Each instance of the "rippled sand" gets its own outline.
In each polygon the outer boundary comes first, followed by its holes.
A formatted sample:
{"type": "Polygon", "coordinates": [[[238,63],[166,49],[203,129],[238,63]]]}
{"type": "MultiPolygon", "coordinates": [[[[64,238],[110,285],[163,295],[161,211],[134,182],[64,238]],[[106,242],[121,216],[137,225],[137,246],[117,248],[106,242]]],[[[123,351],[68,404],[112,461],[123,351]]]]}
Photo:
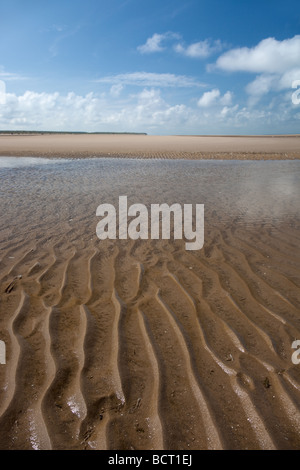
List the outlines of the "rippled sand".
{"type": "Polygon", "coordinates": [[[300,337],[300,255],[299,246],[300,166],[298,161],[184,161],[107,159],[32,161],[0,160],[0,197],[2,210],[0,232],[0,337],[7,345],[7,364],[0,366],[0,449],[300,449],[300,366],[292,363],[292,342],[300,337]],[[130,203],[205,204],[205,236],[203,250],[187,252],[182,240],[99,240],[96,235],[96,207],[103,202],[117,204],[119,195],[127,195],[130,203]]]}

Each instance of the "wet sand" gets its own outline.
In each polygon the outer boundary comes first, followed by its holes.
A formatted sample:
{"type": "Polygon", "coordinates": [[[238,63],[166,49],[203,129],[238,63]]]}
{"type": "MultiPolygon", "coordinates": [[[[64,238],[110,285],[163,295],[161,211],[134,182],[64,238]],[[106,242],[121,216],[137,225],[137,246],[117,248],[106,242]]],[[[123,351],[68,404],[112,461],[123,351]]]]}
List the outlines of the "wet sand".
{"type": "MultiPolygon", "coordinates": [[[[292,342],[300,337],[300,235],[300,166],[298,161],[187,161],[97,158],[71,161],[6,159],[0,162],[0,199],[2,208],[0,234],[0,340],[6,341],[7,363],[0,366],[0,449],[6,449],[279,449],[300,449],[300,366],[292,363],[292,342]],[[104,202],[116,205],[119,195],[128,195],[129,203],[205,204],[205,246],[200,251],[186,251],[183,240],[99,240],[96,235],[96,207],[104,202]]],[[[240,151],[237,144],[226,151],[240,151]]]]}
{"type": "Polygon", "coordinates": [[[105,134],[101,135],[93,134],[67,134],[5,135],[1,134],[0,139],[0,156],[35,156],[58,157],[74,157],[81,158],[95,156],[150,158],[195,159],[252,159],[256,160],[267,159],[300,159],[300,135],[277,136],[153,136],[147,135],[105,134]]]}

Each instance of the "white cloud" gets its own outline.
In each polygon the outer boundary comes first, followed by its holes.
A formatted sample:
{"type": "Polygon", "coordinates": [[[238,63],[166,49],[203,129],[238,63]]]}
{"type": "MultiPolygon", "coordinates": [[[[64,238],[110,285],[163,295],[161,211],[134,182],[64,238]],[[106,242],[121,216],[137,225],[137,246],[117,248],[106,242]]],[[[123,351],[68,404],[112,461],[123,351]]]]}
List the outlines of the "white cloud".
{"type": "Polygon", "coordinates": [[[207,108],[213,106],[217,104],[218,105],[227,106],[231,104],[233,96],[233,92],[227,91],[222,97],[219,89],[214,89],[212,90],[204,93],[198,101],[198,106],[203,108],[207,108]]]}
{"type": "MultiPolygon", "coordinates": [[[[223,46],[220,40],[211,41],[207,39],[196,42],[186,46],[182,43],[178,43],[173,46],[174,50],[178,53],[185,56],[193,58],[206,58],[211,55],[222,50],[223,46]]],[[[161,34],[155,33],[151,37],[147,39],[146,43],[142,45],[137,47],[137,49],[140,53],[144,54],[164,51],[166,48],[166,46],[162,44],[167,41],[174,40],[180,40],[180,36],[176,33],[170,32],[161,34]]]]}
{"type": "Polygon", "coordinates": [[[232,102],[233,97],[233,93],[229,91],[228,90],[220,100],[221,104],[224,105],[230,105],[232,102]]]}
{"type": "Polygon", "coordinates": [[[218,40],[211,43],[207,40],[193,43],[186,47],[185,47],[180,43],[174,46],[175,51],[188,57],[195,58],[206,58],[214,53],[219,52],[222,48],[221,41],[218,40]]]}
{"type": "Polygon", "coordinates": [[[179,37],[179,35],[175,33],[169,32],[167,32],[162,34],[154,33],[152,37],[148,38],[145,44],[137,47],[137,49],[140,53],[145,54],[150,53],[159,52],[163,51],[166,48],[162,46],[162,42],[168,39],[180,38],[179,37]]]}
{"type": "Polygon", "coordinates": [[[207,86],[197,81],[192,77],[184,75],[178,75],[167,73],[160,73],[138,72],[134,72],[132,73],[127,73],[104,77],[97,80],[98,83],[122,84],[123,86],[125,85],[159,87],[194,87],[207,86]]]}
{"type": "Polygon", "coordinates": [[[231,116],[231,117],[235,115],[238,110],[239,106],[237,105],[236,105],[232,107],[226,106],[223,107],[220,113],[220,116],[225,118],[226,117],[231,116]]]}
{"type": "Polygon", "coordinates": [[[89,123],[95,114],[100,101],[91,93],[83,97],[71,92],[66,95],[60,95],[58,92],[54,93],[38,93],[31,91],[27,91],[22,95],[17,96],[16,94],[6,93],[6,101],[4,106],[0,108],[0,128],[18,128],[44,130],[42,129],[57,130],[67,130],[68,126],[79,130],[85,120],[89,123]]]}
{"type": "Polygon", "coordinates": [[[226,52],[219,57],[216,62],[217,67],[229,71],[240,71],[258,73],[283,73],[292,68],[300,67],[300,34],[291,38],[279,41],[274,38],[267,38],[258,43],[255,47],[250,48],[246,47],[233,49],[226,52]]]}
{"type": "Polygon", "coordinates": [[[189,116],[185,105],[177,105],[171,106],[162,98],[160,90],[154,89],[145,89],[136,96],[138,102],[134,108],[134,112],[130,114],[129,121],[132,126],[136,125],[137,121],[141,123],[144,122],[146,127],[157,128],[158,125],[166,127],[167,126],[172,127],[181,123],[189,116]]]}
{"type": "Polygon", "coordinates": [[[220,95],[220,91],[218,89],[214,89],[210,91],[204,93],[200,99],[198,101],[198,106],[201,107],[208,107],[215,103],[217,99],[220,95]]]}
{"type": "Polygon", "coordinates": [[[277,79],[276,75],[263,74],[258,76],[257,76],[254,81],[250,82],[246,87],[246,90],[248,94],[255,96],[260,96],[264,94],[269,92],[274,83],[277,79]]]}
{"type": "Polygon", "coordinates": [[[99,97],[91,92],[83,97],[72,92],[65,95],[57,93],[37,93],[30,90],[19,96],[11,93],[6,94],[5,106],[0,106],[0,129],[49,130],[65,131],[69,130],[78,131],[122,131],[147,132],[151,129],[161,130],[163,128],[171,129],[181,125],[190,115],[185,105],[181,104],[170,105],[162,98],[160,90],[151,88],[145,88],[135,95],[131,95],[124,100],[115,101],[110,98],[99,97]]]}
{"type": "Polygon", "coordinates": [[[258,99],[263,95],[268,93],[271,91],[276,91],[276,92],[284,90],[291,89],[293,81],[300,79],[300,68],[289,70],[282,74],[263,74],[259,75],[251,82],[246,86],[246,92],[253,97],[255,97],[258,99]]]}
{"type": "Polygon", "coordinates": [[[224,133],[296,133],[299,126],[300,115],[298,107],[292,104],[290,97],[285,100],[277,99],[267,108],[240,107],[238,104],[232,105],[232,93],[228,91],[223,96],[217,88],[205,93],[200,99],[200,106],[193,106],[181,102],[173,95],[171,103],[166,100],[161,89],[144,87],[138,93],[126,95],[123,91],[122,97],[116,97],[112,100],[111,94],[103,95],[98,95],[91,93],[82,96],[72,92],[66,94],[54,93],[37,93],[33,91],[28,91],[21,95],[7,93],[4,105],[0,105],[0,129],[44,130],[63,131],[111,131],[146,132],[156,134],[202,134],[209,133],[213,134],[224,133]]]}
{"type": "Polygon", "coordinates": [[[159,52],[163,50],[164,49],[161,45],[162,40],[164,39],[164,35],[155,33],[151,38],[148,38],[145,44],[140,46],[139,45],[137,49],[143,54],[146,53],[159,52]]]}
{"type": "Polygon", "coordinates": [[[289,89],[292,85],[293,81],[298,80],[300,79],[300,63],[298,68],[294,68],[285,72],[280,78],[278,86],[279,86],[279,89],[289,89]]]}
{"type": "Polygon", "coordinates": [[[112,85],[110,89],[110,94],[115,98],[119,97],[123,89],[123,85],[121,83],[117,83],[117,84],[112,85]]]}
{"type": "Polygon", "coordinates": [[[216,62],[216,67],[226,71],[237,72],[245,72],[259,74],[245,88],[246,92],[249,96],[248,104],[253,108],[263,96],[273,91],[278,93],[279,91],[290,89],[293,81],[300,78],[300,34],[291,38],[280,41],[273,38],[267,38],[261,41],[255,46],[251,48],[246,47],[233,49],[225,53],[218,58],[216,62]]]}

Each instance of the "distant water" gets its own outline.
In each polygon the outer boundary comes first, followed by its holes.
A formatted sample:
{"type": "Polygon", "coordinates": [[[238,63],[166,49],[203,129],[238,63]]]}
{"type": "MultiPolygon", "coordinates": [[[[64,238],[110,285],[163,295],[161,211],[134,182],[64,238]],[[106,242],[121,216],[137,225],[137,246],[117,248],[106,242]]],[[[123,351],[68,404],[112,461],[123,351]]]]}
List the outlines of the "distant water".
{"type": "Polygon", "coordinates": [[[26,230],[27,224],[46,230],[47,224],[59,226],[59,222],[69,220],[79,220],[94,232],[97,221],[95,214],[99,204],[110,203],[117,206],[119,196],[128,195],[128,204],[139,203],[147,205],[156,203],[205,204],[205,219],[217,224],[237,223],[246,225],[257,222],[271,225],[290,219],[299,221],[300,193],[300,161],[224,161],[203,160],[199,161],[177,160],[158,160],[103,158],[77,159],[53,159],[18,157],[0,157],[0,180],[1,226],[21,226],[18,221],[22,220],[22,229],[26,230]]]}
{"type": "Polygon", "coordinates": [[[0,157],[0,168],[10,168],[29,167],[38,165],[38,166],[51,164],[52,165],[58,163],[66,162],[68,160],[64,159],[51,159],[35,157],[0,157]]]}

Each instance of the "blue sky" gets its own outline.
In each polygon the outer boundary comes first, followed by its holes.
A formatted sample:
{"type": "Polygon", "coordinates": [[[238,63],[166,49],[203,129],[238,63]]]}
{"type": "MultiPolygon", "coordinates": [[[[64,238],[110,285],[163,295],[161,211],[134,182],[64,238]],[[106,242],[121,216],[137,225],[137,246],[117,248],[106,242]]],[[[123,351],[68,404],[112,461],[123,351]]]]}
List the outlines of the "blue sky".
{"type": "Polygon", "coordinates": [[[146,132],[150,134],[263,134],[300,133],[300,104],[292,103],[293,85],[300,88],[300,10],[295,0],[226,0],[108,0],[0,0],[0,129],[22,129],[29,130],[146,132]]]}

